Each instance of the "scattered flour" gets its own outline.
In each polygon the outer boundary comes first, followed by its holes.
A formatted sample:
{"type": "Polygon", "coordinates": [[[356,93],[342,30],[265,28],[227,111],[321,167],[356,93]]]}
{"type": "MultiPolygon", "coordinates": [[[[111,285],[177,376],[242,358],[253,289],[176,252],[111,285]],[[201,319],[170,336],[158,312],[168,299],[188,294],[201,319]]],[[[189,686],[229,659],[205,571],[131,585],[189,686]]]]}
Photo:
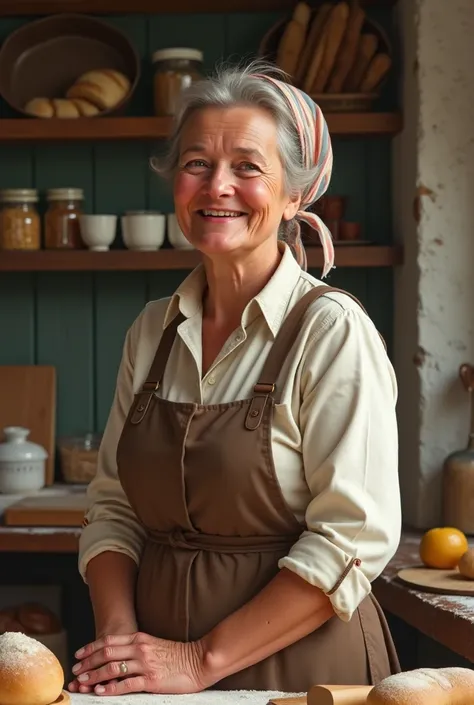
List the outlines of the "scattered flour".
{"type": "Polygon", "coordinates": [[[20,672],[28,669],[32,663],[38,666],[38,660],[49,660],[51,652],[43,644],[32,638],[31,638],[20,632],[5,632],[0,638],[0,669],[7,671],[20,672]]]}
{"type": "MultiPolygon", "coordinates": [[[[120,705],[267,705],[272,698],[283,697],[293,697],[305,695],[305,693],[284,693],[273,691],[224,691],[210,690],[201,693],[182,695],[164,695],[136,694],[120,696],[120,705]]],[[[70,694],[71,705],[118,705],[118,696],[96,696],[92,695],[70,694]]]]}

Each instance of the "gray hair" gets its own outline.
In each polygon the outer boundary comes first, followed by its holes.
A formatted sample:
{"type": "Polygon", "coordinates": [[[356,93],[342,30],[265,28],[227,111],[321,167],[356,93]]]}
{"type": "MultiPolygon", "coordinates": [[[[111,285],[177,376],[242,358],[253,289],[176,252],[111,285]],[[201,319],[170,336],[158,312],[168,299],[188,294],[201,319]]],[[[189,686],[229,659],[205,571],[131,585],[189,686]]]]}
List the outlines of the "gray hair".
{"type": "Polygon", "coordinates": [[[173,177],[179,164],[180,140],[185,123],[195,111],[211,107],[228,108],[238,106],[259,107],[269,112],[275,121],[277,129],[279,154],[283,166],[285,190],[291,196],[304,193],[314,182],[318,174],[318,167],[308,168],[304,166],[299,137],[291,109],[277,88],[268,81],[263,81],[253,75],[257,73],[271,76],[283,81],[287,80],[286,74],[272,65],[262,61],[254,61],[246,66],[227,66],[223,64],[217,68],[213,76],[194,83],[183,93],[168,151],[163,159],[151,161],[154,170],[166,177],[173,177]]]}

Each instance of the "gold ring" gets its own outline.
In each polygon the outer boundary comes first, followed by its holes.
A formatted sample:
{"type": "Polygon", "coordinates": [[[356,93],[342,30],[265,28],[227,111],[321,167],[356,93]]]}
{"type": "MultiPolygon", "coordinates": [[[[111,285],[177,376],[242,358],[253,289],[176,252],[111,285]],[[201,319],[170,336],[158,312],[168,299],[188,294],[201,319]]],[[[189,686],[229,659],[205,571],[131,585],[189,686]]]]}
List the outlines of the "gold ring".
{"type": "Polygon", "coordinates": [[[122,661],[119,666],[120,670],[121,673],[124,674],[128,673],[128,668],[127,664],[123,661],[122,661]]]}

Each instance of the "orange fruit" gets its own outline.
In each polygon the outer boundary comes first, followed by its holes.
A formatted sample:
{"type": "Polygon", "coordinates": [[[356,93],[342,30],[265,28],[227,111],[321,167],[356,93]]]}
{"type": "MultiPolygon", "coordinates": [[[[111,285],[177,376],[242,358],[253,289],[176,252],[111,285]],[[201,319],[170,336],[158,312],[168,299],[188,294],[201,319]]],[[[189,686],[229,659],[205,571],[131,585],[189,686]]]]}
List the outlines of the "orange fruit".
{"type": "Polygon", "coordinates": [[[456,567],[462,556],[469,548],[467,539],[464,533],[457,529],[452,527],[438,527],[428,530],[422,537],[420,544],[419,551],[421,560],[427,567],[441,569],[452,569],[456,567]]]}

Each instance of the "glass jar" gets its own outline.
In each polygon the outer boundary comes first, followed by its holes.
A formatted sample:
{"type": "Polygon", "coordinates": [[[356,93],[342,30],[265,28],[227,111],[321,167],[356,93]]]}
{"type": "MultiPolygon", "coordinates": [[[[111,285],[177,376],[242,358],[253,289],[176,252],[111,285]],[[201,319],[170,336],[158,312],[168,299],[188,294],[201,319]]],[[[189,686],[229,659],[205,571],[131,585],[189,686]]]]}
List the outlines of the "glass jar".
{"type": "Polygon", "coordinates": [[[58,189],[51,189],[47,191],[48,209],[45,215],[45,248],[50,249],[79,249],[84,247],[80,232],[80,223],[79,218],[83,211],[83,190],[75,188],[60,188],[58,189]]]}
{"type": "Polygon", "coordinates": [[[152,55],[152,62],[154,66],[154,108],[156,116],[175,116],[179,100],[182,91],[190,86],[192,82],[203,78],[203,54],[200,50],[189,48],[170,48],[157,51],[152,55]]]}
{"type": "Polygon", "coordinates": [[[0,249],[7,250],[39,250],[41,245],[41,222],[36,206],[38,199],[38,193],[36,189],[8,189],[0,192],[0,249]]]}

